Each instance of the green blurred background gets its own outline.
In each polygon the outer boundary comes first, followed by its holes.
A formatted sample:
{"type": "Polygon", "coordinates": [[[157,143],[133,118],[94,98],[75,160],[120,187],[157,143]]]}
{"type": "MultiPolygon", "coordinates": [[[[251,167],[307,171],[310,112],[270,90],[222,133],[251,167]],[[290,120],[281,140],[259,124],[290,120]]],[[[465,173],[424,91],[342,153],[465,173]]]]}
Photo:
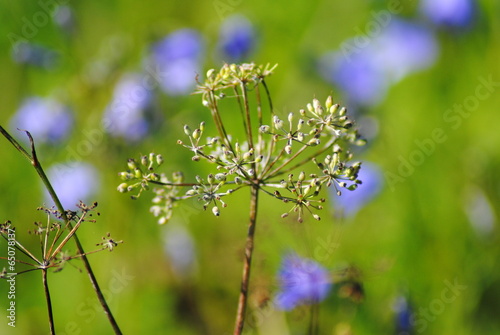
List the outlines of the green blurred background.
{"type": "MultiPolygon", "coordinates": [[[[500,169],[499,95],[496,88],[455,130],[443,117],[446,111],[475,93],[480,77],[500,81],[500,1],[479,1],[479,17],[472,27],[459,34],[442,29],[436,33],[441,52],[433,66],[408,76],[390,88],[386,97],[367,113],[378,122],[378,133],[358,158],[378,164],[382,173],[382,191],[353,217],[336,220],[333,207],[324,209],[321,222],[307,220],[301,225],[279,217],[287,208],[261,201],[251,288],[250,315],[256,326],[248,334],[306,334],[308,308],[285,313],[257,306],[259,301],[277,291],[276,275],[282,255],[291,250],[313,259],[315,250],[327,240],[333,248],[320,264],[334,270],[351,263],[360,269],[366,296],[361,304],[339,296],[337,289],[320,305],[321,334],[396,334],[396,301],[403,296],[411,304],[416,321],[428,320],[425,327],[415,327],[414,334],[500,334],[500,274],[498,225],[500,184],[497,173],[500,169]],[[407,175],[394,182],[394,175],[419,147],[416,142],[431,138],[434,128],[441,128],[446,139],[407,175]],[[442,298],[448,282],[467,286],[458,292],[451,303],[442,298]],[[428,319],[422,309],[434,310],[428,319]],[[486,222],[486,229],[477,228],[478,222],[486,222]]],[[[196,28],[206,40],[203,70],[222,65],[215,52],[220,25],[227,16],[238,13],[245,15],[257,29],[257,46],[250,59],[257,63],[279,63],[278,69],[268,81],[277,111],[296,111],[316,96],[322,100],[330,93],[343,102],[335,87],[321,78],[313,60],[325,52],[336,49],[369,21],[371,13],[388,7],[383,1],[189,1],[156,2],[152,1],[66,2],[75,14],[76,32],[67,35],[51,21],[41,27],[30,41],[45,45],[59,54],[57,66],[47,69],[14,63],[8,33],[20,33],[24,23],[42,8],[37,2],[2,0],[0,4],[0,85],[1,91],[0,124],[9,129],[9,121],[27,95],[56,96],[75,111],[75,125],[69,138],[61,145],[41,146],[38,156],[46,167],[67,161],[69,151],[85,139],[84,132],[98,127],[119,76],[138,69],[150,45],[178,28],[196,28]],[[91,64],[100,61],[110,65],[99,86],[86,80],[91,64]]],[[[116,173],[125,169],[126,159],[153,152],[166,156],[165,172],[183,170],[186,176],[209,173],[207,165],[191,163],[189,153],[174,144],[183,135],[182,124],[210,120],[198,96],[172,97],[158,92],[154,100],[162,114],[155,130],[143,140],[132,144],[106,137],[81,159],[96,166],[100,175],[100,190],[91,200],[99,201],[99,221],[80,228],[79,235],[88,251],[108,232],[125,242],[114,251],[88,256],[100,283],[109,293],[110,305],[124,334],[223,334],[232,332],[241,275],[241,265],[247,221],[248,194],[233,195],[219,218],[201,210],[199,204],[183,204],[168,226],[160,226],[149,212],[151,193],[135,201],[115,190],[120,181],[116,173]],[[190,276],[178,277],[164,251],[165,234],[184,227],[194,238],[196,262],[190,276]]],[[[44,202],[41,184],[30,164],[4,139],[0,139],[0,221],[11,220],[17,226],[19,239],[37,251],[36,238],[25,233],[35,221],[46,220],[36,208],[44,202]]],[[[57,334],[110,334],[112,330],[96,304],[87,276],[69,265],[61,273],[50,274],[57,334]]],[[[17,328],[8,327],[5,316],[0,321],[0,334],[48,334],[46,312],[39,272],[30,272],[17,278],[17,328]]],[[[414,17],[416,2],[404,2],[402,16],[414,17]]],[[[3,316],[8,303],[6,294],[0,292],[0,309],[3,316]]],[[[0,242],[0,255],[7,249],[4,242],[0,242]]],[[[7,292],[7,284],[0,282],[0,291],[7,292]]]]}

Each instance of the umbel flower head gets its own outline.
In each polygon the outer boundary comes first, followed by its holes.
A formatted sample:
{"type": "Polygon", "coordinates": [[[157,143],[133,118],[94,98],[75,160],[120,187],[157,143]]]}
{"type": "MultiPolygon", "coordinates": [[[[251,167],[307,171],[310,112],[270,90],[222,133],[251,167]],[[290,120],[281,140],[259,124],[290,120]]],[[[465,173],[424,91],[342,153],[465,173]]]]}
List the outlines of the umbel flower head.
{"type": "Polygon", "coordinates": [[[329,272],[319,264],[312,260],[306,258],[302,258],[296,255],[287,255],[283,260],[278,277],[280,289],[275,299],[277,306],[281,309],[286,310],[290,310],[300,305],[317,303],[325,299],[332,287],[332,283],[329,272]]]}
{"type": "Polygon", "coordinates": [[[204,178],[198,175],[190,182],[179,172],[169,179],[157,171],[156,154],[151,154],[138,160],[132,159],[128,161],[129,170],[119,173],[124,182],[118,188],[121,193],[139,189],[137,197],[153,183],[156,196],[151,210],[161,224],[168,222],[178,201],[195,198],[202,203],[204,209],[210,208],[215,217],[221,215],[221,210],[230,204],[225,198],[241,189],[248,188],[290,205],[290,209],[282,217],[293,215],[302,223],[305,214],[310,213],[314,219],[320,220],[320,216],[315,212],[322,209],[322,203],[326,201],[321,195],[323,188],[333,186],[339,196],[342,188],[353,192],[361,182],[358,178],[361,162],[351,162],[354,156],[348,147],[352,145],[362,145],[366,142],[359,135],[345,108],[334,102],[332,95],[322,102],[315,98],[296,112],[281,115],[274,110],[266,80],[277,66],[259,66],[252,63],[238,64],[226,64],[219,70],[212,69],[208,71],[204,82],[198,81],[198,92],[202,97],[202,104],[209,110],[217,133],[206,138],[205,121],[200,122],[197,128],[193,129],[188,125],[183,126],[184,137],[176,143],[192,152],[192,161],[196,163],[206,161],[216,168],[204,178]],[[241,117],[242,128],[230,135],[224,121],[236,115],[241,117]],[[306,174],[304,166],[308,164],[319,167],[318,173],[306,174]],[[223,106],[231,113],[222,112],[223,106]],[[264,102],[268,102],[269,108],[264,108],[264,102]],[[228,108],[233,101],[233,108],[228,108]]]}

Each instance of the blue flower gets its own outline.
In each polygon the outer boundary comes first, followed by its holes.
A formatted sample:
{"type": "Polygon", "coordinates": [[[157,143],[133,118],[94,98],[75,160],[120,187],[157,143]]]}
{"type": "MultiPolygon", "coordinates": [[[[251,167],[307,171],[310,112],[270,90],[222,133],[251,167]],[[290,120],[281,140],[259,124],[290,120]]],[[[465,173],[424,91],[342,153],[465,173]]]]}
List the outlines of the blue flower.
{"type": "Polygon", "coordinates": [[[164,236],[164,250],[171,263],[172,269],[179,278],[184,278],[188,277],[194,273],[196,269],[196,254],[194,242],[192,237],[188,230],[181,225],[169,224],[166,228],[164,236]]]}
{"type": "MultiPolygon", "coordinates": [[[[87,163],[79,162],[68,164],[57,164],[49,168],[47,172],[47,175],[60,201],[65,209],[74,209],[80,200],[85,202],[94,201],[94,199],[90,199],[90,197],[96,194],[99,185],[98,178],[98,172],[95,167],[87,163]]],[[[45,190],[45,202],[52,205],[54,204],[49,194],[45,190]]]]}
{"type": "Polygon", "coordinates": [[[152,97],[152,92],[147,88],[142,80],[140,75],[136,74],[126,74],[119,82],[115,88],[112,101],[105,110],[103,121],[105,127],[114,137],[121,137],[129,141],[136,141],[142,138],[147,134],[149,127],[145,115],[146,110],[151,103],[152,97]]]}
{"type": "Polygon", "coordinates": [[[365,106],[376,105],[384,98],[388,89],[395,83],[411,73],[424,69],[432,65],[437,57],[438,45],[432,32],[425,27],[408,21],[393,19],[378,35],[369,40],[365,37],[358,37],[347,40],[343,43],[340,51],[330,52],[324,55],[319,62],[319,70],[325,79],[338,86],[345,94],[350,104],[365,106]]]}
{"type": "Polygon", "coordinates": [[[277,295],[275,301],[279,308],[285,310],[290,310],[300,305],[317,303],[325,299],[329,292],[332,286],[330,275],[328,271],[320,265],[314,261],[309,259],[299,257],[295,255],[287,255],[283,260],[279,273],[280,292],[277,295]]]}
{"type": "Polygon", "coordinates": [[[10,125],[12,129],[17,129],[26,130],[30,132],[36,142],[48,143],[52,144],[60,142],[66,139],[70,132],[73,124],[73,116],[69,109],[54,99],[37,97],[25,98],[21,106],[11,120],[10,125]]]}
{"type": "Polygon", "coordinates": [[[464,27],[470,24],[474,15],[475,10],[474,2],[471,0],[421,0],[419,7],[421,13],[427,18],[435,24],[440,26],[457,27],[464,27]]]}
{"type": "Polygon", "coordinates": [[[17,63],[22,64],[26,64],[35,66],[47,69],[51,68],[55,66],[57,62],[58,56],[57,52],[40,45],[24,41],[21,41],[14,44],[11,55],[13,60],[17,63]]]}
{"type": "Polygon", "coordinates": [[[354,216],[357,212],[376,196],[380,192],[382,185],[382,174],[376,165],[365,162],[364,161],[357,178],[363,182],[356,190],[352,191],[341,189],[342,195],[338,197],[334,191],[331,192],[333,199],[335,210],[348,217],[354,216]]]}
{"type": "Polygon", "coordinates": [[[75,23],[75,16],[73,10],[70,6],[64,5],[59,5],[56,9],[53,14],[53,20],[59,27],[63,32],[69,35],[74,32],[76,24],[75,23]]]}
{"type": "Polygon", "coordinates": [[[331,52],[322,57],[320,64],[320,71],[325,79],[338,86],[345,94],[351,104],[366,106],[375,105],[381,101],[385,96],[389,86],[389,80],[385,75],[383,66],[377,62],[369,50],[361,50],[359,53],[353,54],[348,57],[342,53],[338,52],[331,52]]]}
{"type": "Polygon", "coordinates": [[[413,329],[413,314],[412,309],[407,299],[403,296],[398,296],[393,306],[393,310],[395,311],[396,315],[395,314],[396,332],[398,334],[410,334],[413,329]]]}
{"type": "Polygon", "coordinates": [[[374,55],[375,61],[383,66],[384,71],[392,82],[395,83],[411,73],[426,69],[435,63],[438,53],[438,44],[432,31],[426,27],[412,22],[394,19],[386,28],[374,41],[373,47],[375,50],[374,55]]]}
{"type": "Polygon", "coordinates": [[[203,39],[197,31],[190,29],[181,29],[172,33],[152,47],[152,59],[160,86],[164,92],[173,95],[183,95],[191,92],[195,86],[196,82],[195,79],[200,70],[203,53],[203,39]]]}
{"type": "Polygon", "coordinates": [[[237,63],[245,60],[254,48],[255,44],[255,33],[251,22],[243,16],[239,15],[233,15],[226,19],[222,25],[219,34],[219,39],[218,48],[224,61],[231,63],[237,63]]]}

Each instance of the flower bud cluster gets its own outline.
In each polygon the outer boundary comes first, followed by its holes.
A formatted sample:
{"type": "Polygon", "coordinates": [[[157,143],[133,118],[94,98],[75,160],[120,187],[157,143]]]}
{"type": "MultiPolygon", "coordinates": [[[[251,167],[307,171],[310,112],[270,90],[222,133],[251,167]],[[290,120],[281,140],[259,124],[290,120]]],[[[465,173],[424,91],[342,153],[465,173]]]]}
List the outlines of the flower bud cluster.
{"type": "Polygon", "coordinates": [[[138,194],[131,197],[134,199],[138,198],[143,191],[149,189],[149,182],[162,182],[165,176],[155,173],[156,168],[163,164],[164,160],[162,156],[151,153],[148,155],[144,155],[138,160],[130,158],[127,163],[128,170],[118,173],[123,182],[117,188],[119,192],[124,193],[130,192],[138,189],[138,194]]]}

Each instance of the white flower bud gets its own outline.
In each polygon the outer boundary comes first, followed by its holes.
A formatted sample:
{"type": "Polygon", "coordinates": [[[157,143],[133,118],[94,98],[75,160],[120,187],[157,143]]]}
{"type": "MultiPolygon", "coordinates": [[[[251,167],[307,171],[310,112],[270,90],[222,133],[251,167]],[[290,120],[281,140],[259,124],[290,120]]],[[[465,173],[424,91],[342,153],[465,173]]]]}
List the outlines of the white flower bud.
{"type": "Polygon", "coordinates": [[[128,190],[128,185],[126,183],[122,183],[118,186],[117,190],[121,193],[126,193],[128,190]]]}
{"type": "Polygon", "coordinates": [[[330,109],[330,106],[331,108],[333,104],[333,100],[332,96],[328,96],[325,103],[325,107],[328,109],[330,109]]]}
{"type": "Polygon", "coordinates": [[[215,205],[212,209],[212,212],[215,216],[219,216],[220,214],[219,208],[216,206],[215,205]]]}

